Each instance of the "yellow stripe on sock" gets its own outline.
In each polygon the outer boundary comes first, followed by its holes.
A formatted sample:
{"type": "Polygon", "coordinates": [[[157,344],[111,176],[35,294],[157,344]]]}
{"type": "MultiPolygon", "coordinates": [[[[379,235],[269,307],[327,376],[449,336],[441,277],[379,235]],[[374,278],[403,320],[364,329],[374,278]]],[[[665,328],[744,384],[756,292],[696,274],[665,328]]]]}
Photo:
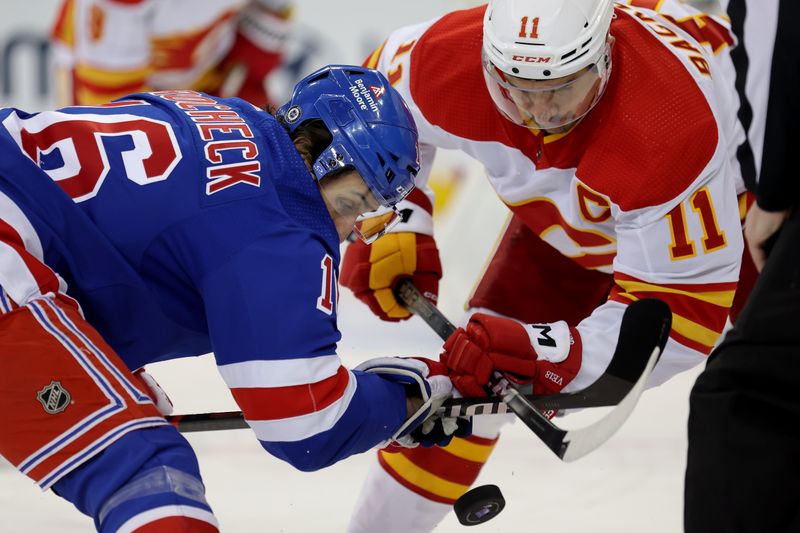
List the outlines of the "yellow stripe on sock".
{"type": "Polygon", "coordinates": [[[403,455],[399,453],[386,453],[382,455],[383,460],[403,478],[412,484],[424,490],[439,496],[453,500],[457,499],[469,489],[469,486],[448,481],[437,476],[419,467],[413,463],[403,455]]]}
{"type": "Polygon", "coordinates": [[[459,458],[482,464],[486,462],[494,449],[495,443],[488,445],[475,443],[461,438],[454,438],[448,446],[442,449],[445,451],[459,458]]]}

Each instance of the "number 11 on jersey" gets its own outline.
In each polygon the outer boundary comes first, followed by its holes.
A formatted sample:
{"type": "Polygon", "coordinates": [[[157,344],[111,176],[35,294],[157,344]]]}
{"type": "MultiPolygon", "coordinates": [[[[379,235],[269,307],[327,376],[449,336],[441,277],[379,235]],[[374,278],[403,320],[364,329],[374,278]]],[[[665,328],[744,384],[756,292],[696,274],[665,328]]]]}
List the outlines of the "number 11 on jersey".
{"type": "MultiPolygon", "coordinates": [[[[693,210],[699,218],[704,234],[702,241],[704,253],[707,253],[725,247],[727,243],[724,232],[719,229],[711,196],[707,188],[703,187],[691,196],[689,202],[693,210]]],[[[673,260],[679,260],[694,257],[697,253],[694,241],[688,237],[686,214],[682,203],[671,210],[666,216],[669,223],[672,240],[670,247],[670,255],[673,260]]]]}

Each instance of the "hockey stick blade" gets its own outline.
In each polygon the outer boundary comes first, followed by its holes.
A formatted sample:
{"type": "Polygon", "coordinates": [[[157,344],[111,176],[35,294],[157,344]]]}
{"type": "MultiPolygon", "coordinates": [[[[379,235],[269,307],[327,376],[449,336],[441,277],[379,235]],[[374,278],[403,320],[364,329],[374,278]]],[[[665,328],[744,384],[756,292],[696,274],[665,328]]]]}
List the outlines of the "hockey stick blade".
{"type": "MultiPolygon", "coordinates": [[[[635,407],[668,339],[671,323],[671,313],[666,303],[657,299],[642,299],[628,305],[623,316],[617,347],[607,370],[595,384],[601,383],[591,394],[608,394],[609,398],[618,396],[622,391],[626,391],[618,404],[604,416],[590,425],[574,430],[563,430],[548,420],[544,423],[532,403],[512,388],[506,392],[509,396],[504,399],[528,427],[559,457],[566,462],[574,461],[594,450],[610,438],[625,422],[635,407]]],[[[561,405],[580,404],[582,394],[589,390],[591,386],[561,405]]]]}

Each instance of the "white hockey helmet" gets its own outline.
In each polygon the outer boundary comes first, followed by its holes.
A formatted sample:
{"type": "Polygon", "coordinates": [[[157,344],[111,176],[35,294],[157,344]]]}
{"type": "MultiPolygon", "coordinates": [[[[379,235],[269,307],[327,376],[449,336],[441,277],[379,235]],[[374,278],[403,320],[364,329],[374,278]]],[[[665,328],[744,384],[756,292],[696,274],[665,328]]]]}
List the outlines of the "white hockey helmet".
{"type": "Polygon", "coordinates": [[[486,81],[493,99],[505,116],[517,124],[543,128],[562,128],[578,121],[595,105],[605,87],[610,71],[610,46],[607,38],[613,14],[613,0],[490,0],[484,16],[482,57],[486,81]],[[525,110],[526,105],[518,91],[523,91],[528,99],[572,95],[568,99],[574,101],[577,108],[571,111],[562,109],[551,117],[525,110]],[[520,80],[549,81],[544,84],[520,83],[520,80]]]}

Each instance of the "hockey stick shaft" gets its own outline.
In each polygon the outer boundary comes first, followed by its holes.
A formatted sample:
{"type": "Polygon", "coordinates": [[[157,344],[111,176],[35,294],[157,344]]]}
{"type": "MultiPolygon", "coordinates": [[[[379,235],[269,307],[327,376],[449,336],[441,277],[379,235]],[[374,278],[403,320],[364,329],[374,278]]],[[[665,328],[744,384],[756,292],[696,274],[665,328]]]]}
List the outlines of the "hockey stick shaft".
{"type": "Polygon", "coordinates": [[[170,415],[165,417],[169,423],[177,427],[179,431],[186,433],[188,432],[211,431],[237,429],[245,429],[249,427],[245,420],[242,411],[230,411],[228,412],[215,412],[191,414],[179,415],[170,415]]]}
{"type": "MultiPolygon", "coordinates": [[[[669,330],[669,321],[663,318],[663,308],[658,316],[649,318],[650,323],[655,322],[658,331],[640,332],[641,328],[632,326],[628,328],[622,327],[620,341],[632,335],[626,329],[641,333],[644,340],[639,342],[639,346],[630,346],[632,341],[626,340],[618,347],[607,370],[595,383],[584,389],[575,392],[546,395],[522,395],[516,390],[514,396],[542,410],[551,410],[611,406],[619,404],[642,378],[647,371],[645,367],[653,347],[647,348],[650,337],[657,338],[653,346],[658,344],[662,350],[669,330]]],[[[167,416],[167,420],[183,432],[207,431],[248,428],[241,411],[230,411],[167,416]]],[[[499,396],[480,398],[461,398],[447,400],[440,409],[444,415],[454,417],[468,417],[479,415],[504,414],[511,411],[499,396]]],[[[419,300],[429,304],[419,303],[422,307],[418,313],[444,340],[456,329],[436,307],[428,303],[411,284],[411,289],[417,293],[419,300]]],[[[640,319],[632,322],[647,324],[648,320],[640,319]]]]}
{"type": "MultiPolygon", "coordinates": [[[[590,405],[615,405],[613,409],[598,421],[582,429],[566,431],[553,424],[540,410],[535,397],[527,397],[514,385],[497,373],[490,383],[492,390],[519,419],[563,461],[572,461],[594,450],[614,434],[632,412],[667,341],[671,325],[671,311],[665,302],[655,299],[643,299],[626,306],[621,322],[618,342],[606,371],[591,385],[580,391],[537,398],[552,410],[590,405]]],[[[454,327],[435,306],[422,296],[409,280],[402,280],[396,287],[394,295],[445,339],[454,332],[454,327]]]]}
{"type": "MultiPolygon", "coordinates": [[[[499,374],[495,373],[494,377],[490,380],[489,385],[492,390],[512,412],[552,448],[549,435],[554,431],[561,431],[550,423],[548,419],[526,398],[522,395],[518,389],[499,374]]],[[[402,279],[395,285],[395,296],[411,311],[422,318],[443,340],[447,340],[457,328],[443,315],[439,309],[426,299],[422,295],[409,279],[402,279]]]]}

